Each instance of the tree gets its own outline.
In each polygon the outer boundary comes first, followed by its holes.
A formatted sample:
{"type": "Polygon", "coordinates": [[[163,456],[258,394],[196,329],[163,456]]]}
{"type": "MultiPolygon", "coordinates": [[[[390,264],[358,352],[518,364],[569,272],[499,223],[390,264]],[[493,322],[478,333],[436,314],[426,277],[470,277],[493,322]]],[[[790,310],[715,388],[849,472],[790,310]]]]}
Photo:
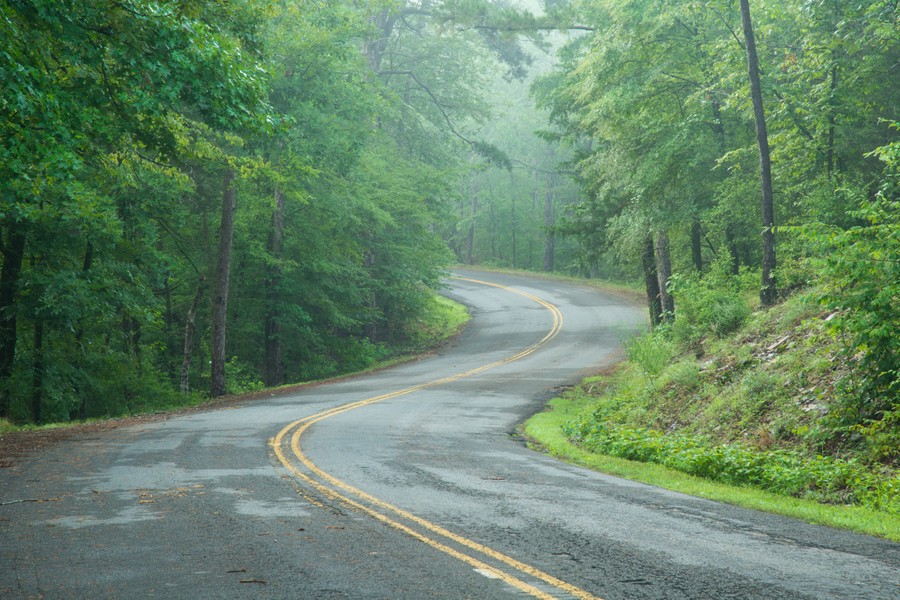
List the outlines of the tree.
{"type": "Polygon", "coordinates": [[[765,113],[763,105],[758,58],[755,39],[748,0],[740,0],[743,33],[747,56],[747,60],[759,157],[762,194],[761,201],[761,211],[763,231],[763,251],[760,299],[763,305],[768,306],[775,303],[777,296],[777,290],[774,276],[776,256],[775,250],[774,209],[771,162],[765,113]]]}
{"type": "Polygon", "coordinates": [[[227,317],[228,299],[230,291],[230,277],[236,203],[236,185],[234,169],[230,166],[225,169],[223,184],[221,219],[215,276],[213,287],[212,339],[211,356],[211,397],[217,397],[226,394],[226,383],[225,378],[227,317]]]}
{"type": "Polygon", "coordinates": [[[153,293],[165,261],[153,261],[159,240],[153,217],[155,211],[184,189],[185,179],[176,166],[185,139],[198,126],[246,127],[264,115],[262,73],[245,48],[245,40],[228,28],[240,17],[252,20],[255,9],[251,2],[226,7],[214,2],[196,2],[187,7],[158,11],[143,2],[53,2],[37,0],[3,4],[0,22],[5,46],[0,58],[2,164],[0,190],[2,222],[3,279],[0,297],[0,373],[4,374],[0,414],[13,417],[12,397],[23,398],[27,386],[34,405],[47,403],[52,412],[33,405],[31,413],[56,417],[85,411],[84,395],[94,395],[102,385],[117,385],[116,369],[131,369],[139,377],[154,377],[145,368],[148,326],[155,325],[153,293]],[[18,350],[32,354],[30,364],[17,360],[18,350]]]}

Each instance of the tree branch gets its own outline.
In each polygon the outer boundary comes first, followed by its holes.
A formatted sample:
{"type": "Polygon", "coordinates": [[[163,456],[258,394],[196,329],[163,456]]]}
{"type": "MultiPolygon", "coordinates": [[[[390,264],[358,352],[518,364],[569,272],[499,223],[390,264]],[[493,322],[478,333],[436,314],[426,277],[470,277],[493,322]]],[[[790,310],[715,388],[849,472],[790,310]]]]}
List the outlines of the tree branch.
{"type": "Polygon", "coordinates": [[[546,25],[508,25],[504,26],[494,25],[483,24],[479,25],[471,25],[467,27],[471,29],[505,32],[551,31],[594,31],[597,29],[592,26],[576,24],[570,25],[556,25],[552,24],[546,25]]]}
{"type": "Polygon", "coordinates": [[[435,106],[444,118],[450,131],[458,138],[470,145],[475,146],[475,142],[469,139],[457,131],[450,117],[444,109],[442,104],[435,94],[431,91],[429,87],[420,80],[413,71],[380,71],[378,76],[395,75],[401,75],[406,76],[413,80],[431,99],[435,106]]]}

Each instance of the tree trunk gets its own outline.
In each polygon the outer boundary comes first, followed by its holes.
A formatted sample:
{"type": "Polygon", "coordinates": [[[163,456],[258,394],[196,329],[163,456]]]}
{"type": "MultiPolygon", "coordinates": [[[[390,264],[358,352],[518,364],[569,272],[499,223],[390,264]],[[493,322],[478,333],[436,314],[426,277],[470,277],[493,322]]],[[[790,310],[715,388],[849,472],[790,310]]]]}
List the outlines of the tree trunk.
{"type": "Polygon", "coordinates": [[[265,382],[267,386],[271,387],[283,384],[283,367],[281,354],[280,305],[281,288],[283,284],[283,274],[280,263],[282,256],[284,228],[284,197],[280,190],[275,190],[275,205],[272,218],[272,228],[270,232],[268,243],[272,264],[268,267],[269,271],[266,284],[266,292],[267,312],[265,322],[265,382]]]}
{"type": "Polygon", "coordinates": [[[662,308],[660,300],[660,290],[656,267],[656,261],[654,253],[654,242],[652,232],[648,231],[644,239],[641,259],[644,275],[645,285],[648,303],[651,327],[655,327],[661,323],[662,319],[662,308]]]}
{"type": "Polygon", "coordinates": [[[697,272],[702,274],[703,270],[702,243],[703,234],[702,231],[702,225],[700,219],[697,215],[694,215],[692,219],[691,228],[691,245],[693,262],[697,272]]]}
{"type": "Polygon", "coordinates": [[[712,128],[718,142],[720,156],[725,154],[727,146],[726,132],[723,119],[722,120],[721,106],[719,101],[715,99],[712,99],[710,104],[713,118],[712,124],[712,128]]]}
{"type": "Polygon", "coordinates": [[[13,224],[10,229],[8,243],[2,248],[3,254],[3,264],[0,273],[0,418],[9,418],[10,414],[11,399],[8,384],[14,364],[17,338],[17,318],[15,305],[16,295],[24,255],[25,241],[25,234],[21,225],[13,224]]]}
{"type": "MultiPolygon", "coordinates": [[[[165,365],[166,373],[173,386],[177,383],[176,365],[178,358],[178,354],[177,341],[175,331],[175,318],[173,310],[172,299],[171,272],[166,268],[163,277],[163,287],[161,291],[164,299],[164,327],[166,344],[165,345],[165,365]]],[[[162,254],[165,250],[162,239],[157,241],[157,250],[162,254]]]]}
{"type": "Polygon", "coordinates": [[[517,233],[516,214],[516,204],[514,180],[512,172],[510,170],[511,209],[511,229],[511,238],[512,242],[511,255],[511,261],[513,270],[517,268],[517,242],[516,237],[517,233]]]}
{"type": "Polygon", "coordinates": [[[489,194],[490,202],[489,206],[490,224],[490,249],[492,262],[498,258],[496,250],[496,230],[495,207],[495,203],[493,186],[489,184],[489,194]]]}
{"type": "MultiPolygon", "coordinates": [[[[80,419],[86,419],[87,415],[87,398],[80,389],[79,384],[75,383],[75,393],[78,398],[78,408],[70,411],[70,421],[73,417],[80,419]]],[[[82,277],[86,278],[88,273],[92,267],[94,248],[91,242],[87,241],[83,258],[82,273],[82,277]]],[[[84,327],[83,322],[80,322],[76,332],[76,340],[78,348],[82,348],[82,342],[84,335],[84,327]]]]}
{"type": "Polygon", "coordinates": [[[553,272],[555,264],[555,234],[553,218],[553,191],[552,186],[553,182],[551,178],[545,194],[544,215],[545,239],[544,249],[543,268],[544,272],[553,272]]]}
{"type": "Polygon", "coordinates": [[[364,52],[370,68],[374,73],[378,73],[381,69],[382,60],[390,42],[391,36],[398,17],[393,11],[386,9],[372,15],[369,19],[372,29],[372,36],[364,41],[364,52]]]}
{"type": "Polygon", "coordinates": [[[670,247],[670,243],[667,230],[660,230],[657,235],[656,248],[656,261],[660,303],[662,311],[662,319],[665,321],[671,321],[674,315],[675,306],[673,297],[668,291],[668,284],[672,273],[670,247]]]}
{"type": "Polygon", "coordinates": [[[34,328],[34,344],[32,360],[32,386],[31,409],[33,423],[37,424],[41,424],[42,420],[42,406],[43,386],[44,364],[44,325],[43,320],[39,315],[35,317],[34,328]]]}
{"type": "Polygon", "coordinates": [[[223,185],[223,197],[219,239],[218,258],[213,291],[211,361],[211,397],[223,396],[226,392],[226,380],[225,376],[227,308],[230,285],[230,272],[236,204],[235,171],[229,167],[225,173],[223,185]]]}
{"type": "MultiPolygon", "coordinates": [[[[828,105],[829,109],[828,122],[828,131],[826,157],[826,161],[827,177],[830,182],[833,178],[834,170],[836,123],[836,103],[835,96],[838,85],[838,68],[836,64],[831,68],[830,79],[830,92],[828,105]]],[[[837,60],[832,52],[832,61],[837,60]]]]}
{"type": "Polygon", "coordinates": [[[141,343],[142,328],[141,323],[132,317],[129,319],[131,324],[131,337],[132,351],[135,361],[137,375],[141,378],[143,365],[142,366],[141,348],[140,341],[141,343]]]}
{"type": "Polygon", "coordinates": [[[774,210],[770,152],[769,148],[765,115],[763,104],[757,55],[748,0],[740,0],[740,6],[747,57],[753,107],[760,161],[760,175],[762,187],[761,211],[763,230],[763,253],[760,298],[762,305],[767,306],[774,304],[777,294],[774,272],[776,264],[774,228],[774,210]]]}
{"type": "Polygon", "coordinates": [[[180,390],[182,394],[187,395],[190,391],[190,367],[192,360],[193,347],[194,345],[193,341],[196,329],[196,313],[205,288],[205,279],[201,274],[195,295],[188,311],[185,325],[183,353],[180,382],[180,390]]]}
{"type": "Polygon", "coordinates": [[[734,275],[738,275],[740,271],[740,265],[741,263],[738,249],[734,234],[734,225],[730,223],[726,225],[724,233],[727,248],[731,257],[731,273],[734,275]]]}
{"type": "Polygon", "coordinates": [[[474,264],[474,247],[475,223],[478,207],[478,197],[479,189],[474,177],[471,182],[471,203],[470,220],[466,242],[466,260],[467,264],[474,264]]]}
{"type": "MultiPolygon", "coordinates": [[[[366,337],[372,342],[376,342],[378,338],[379,332],[377,317],[379,302],[377,293],[374,283],[372,287],[369,291],[369,296],[368,307],[370,310],[370,319],[364,327],[366,337]]],[[[366,250],[364,256],[364,266],[369,273],[374,273],[376,262],[376,256],[373,249],[375,245],[375,240],[371,239],[369,244],[371,249],[366,250]]],[[[371,280],[374,282],[374,276],[371,280]]]]}

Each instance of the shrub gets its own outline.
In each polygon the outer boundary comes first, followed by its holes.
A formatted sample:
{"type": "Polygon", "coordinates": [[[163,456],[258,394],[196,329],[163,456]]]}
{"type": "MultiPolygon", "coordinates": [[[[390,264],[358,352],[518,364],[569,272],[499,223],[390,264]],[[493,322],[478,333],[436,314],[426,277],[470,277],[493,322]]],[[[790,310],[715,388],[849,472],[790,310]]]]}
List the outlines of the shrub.
{"type": "Polygon", "coordinates": [[[900,515],[900,476],[886,477],[868,470],[857,462],[820,456],[808,457],[800,453],[783,450],[757,451],[735,444],[712,445],[706,437],[678,433],[666,434],[650,429],[620,426],[598,421],[589,413],[563,427],[568,438],[591,451],[636,461],[657,463],[693,475],[733,485],[752,486],[783,495],[802,497],[838,504],[852,503],[900,515]]]}
{"type": "Polygon", "coordinates": [[[660,333],[649,332],[632,338],[626,342],[626,350],[629,358],[642,372],[651,377],[656,377],[666,368],[676,353],[671,343],[660,333]]]}
{"type": "Polygon", "coordinates": [[[870,438],[871,443],[897,448],[900,437],[898,430],[900,403],[900,313],[900,142],[893,142],[874,153],[886,163],[881,190],[871,199],[860,189],[854,193],[859,209],[852,215],[864,224],[842,228],[822,224],[798,228],[800,233],[815,246],[824,285],[820,301],[832,314],[828,323],[831,333],[843,343],[850,374],[844,379],[840,419],[870,438]]]}
{"type": "Polygon", "coordinates": [[[751,314],[751,307],[744,297],[742,282],[746,275],[735,277],[723,270],[725,266],[716,263],[709,274],[703,278],[693,275],[674,274],[670,280],[668,289],[676,296],[676,309],[672,332],[674,337],[678,342],[690,346],[707,336],[721,337],[737,330],[751,314]]]}

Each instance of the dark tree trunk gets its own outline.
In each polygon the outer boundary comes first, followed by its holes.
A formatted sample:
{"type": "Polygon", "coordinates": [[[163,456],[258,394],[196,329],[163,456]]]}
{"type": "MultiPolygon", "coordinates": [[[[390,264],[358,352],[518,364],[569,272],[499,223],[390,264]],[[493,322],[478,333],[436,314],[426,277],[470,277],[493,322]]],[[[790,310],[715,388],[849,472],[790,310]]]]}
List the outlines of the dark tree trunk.
{"type": "Polygon", "coordinates": [[[718,142],[720,154],[724,154],[727,147],[726,131],[722,117],[720,102],[714,98],[711,102],[711,109],[713,117],[712,128],[718,142]]]}
{"type": "Polygon", "coordinates": [[[470,220],[466,242],[466,260],[467,264],[474,264],[474,248],[475,226],[476,217],[478,209],[478,199],[479,189],[477,183],[473,178],[471,185],[471,201],[470,220]]]}
{"type": "Polygon", "coordinates": [[[32,360],[32,386],[31,409],[33,423],[37,424],[41,424],[42,420],[42,407],[44,364],[44,325],[43,320],[40,316],[36,316],[34,326],[34,344],[32,360]]]}
{"type": "MultiPolygon", "coordinates": [[[[76,396],[80,396],[77,409],[70,411],[70,419],[74,417],[80,419],[85,419],[87,416],[87,397],[82,393],[78,384],[75,387],[76,396]]],[[[86,277],[92,266],[94,251],[94,246],[89,240],[86,245],[82,268],[82,277],[86,277]]],[[[80,322],[76,334],[76,341],[79,349],[81,346],[84,335],[84,326],[80,322]]]]}
{"type": "Polygon", "coordinates": [[[691,228],[691,246],[693,263],[698,273],[702,274],[703,270],[702,243],[703,234],[702,231],[702,225],[699,217],[695,215],[692,219],[691,228]]]}
{"type": "Polygon", "coordinates": [[[218,257],[213,292],[212,315],[211,372],[211,397],[218,397],[226,394],[226,376],[225,372],[226,350],[227,309],[230,286],[230,271],[236,203],[235,170],[228,168],[224,177],[222,210],[219,237],[218,257]]]}
{"type": "Polygon", "coordinates": [[[270,265],[266,285],[267,312],[265,322],[265,384],[270,387],[279,385],[283,383],[283,367],[281,353],[280,304],[281,288],[283,284],[283,274],[280,263],[282,256],[284,228],[284,197],[280,190],[275,190],[275,205],[272,218],[272,228],[270,232],[268,243],[272,264],[270,265]]]}
{"type": "Polygon", "coordinates": [[[17,318],[15,306],[16,294],[23,261],[25,244],[25,234],[20,225],[13,224],[8,235],[8,242],[3,248],[3,264],[0,273],[0,418],[9,418],[11,402],[8,384],[14,364],[17,338],[17,318]]]}
{"type": "Polygon", "coordinates": [[[169,274],[168,272],[164,275],[163,292],[165,303],[165,325],[166,347],[166,369],[169,379],[173,385],[176,383],[176,364],[177,356],[176,339],[174,333],[175,324],[172,303],[172,291],[169,274]]]}
{"type": "Polygon", "coordinates": [[[516,210],[516,203],[514,181],[512,171],[510,171],[511,207],[512,219],[511,228],[511,238],[512,242],[511,255],[511,261],[513,270],[517,268],[517,242],[516,235],[517,237],[516,210]]]}
{"type": "Polygon", "coordinates": [[[657,275],[655,254],[654,251],[654,242],[652,232],[648,232],[644,239],[641,257],[648,303],[651,327],[655,327],[662,322],[662,308],[660,300],[660,294],[659,283],[657,275]]]}
{"type": "Polygon", "coordinates": [[[201,275],[196,292],[188,311],[185,325],[184,336],[184,341],[180,382],[180,389],[181,393],[187,395],[190,391],[190,367],[192,360],[193,349],[194,345],[193,341],[196,330],[196,314],[205,289],[205,278],[201,275]]]}
{"type": "Polygon", "coordinates": [[[777,296],[777,291],[774,273],[776,262],[774,230],[774,209],[770,154],[760,80],[758,60],[748,0],[740,0],[740,5],[748,64],[748,68],[760,161],[760,175],[762,187],[761,210],[763,233],[763,253],[760,298],[762,305],[767,306],[774,304],[777,296]]]}
{"type": "Polygon", "coordinates": [[[673,297],[668,291],[668,285],[672,272],[669,236],[667,230],[660,230],[657,235],[656,250],[657,274],[658,278],[660,302],[662,311],[662,319],[666,321],[671,321],[674,315],[675,306],[673,297]]]}
{"type": "MultiPolygon", "coordinates": [[[[178,353],[177,342],[175,331],[175,320],[172,302],[172,290],[170,272],[168,269],[164,272],[162,293],[164,300],[164,321],[166,345],[165,350],[166,364],[165,366],[168,377],[173,386],[177,383],[177,378],[176,367],[179,351],[178,353]]],[[[162,239],[157,242],[157,250],[162,254],[165,250],[162,239]]]]}
{"type": "Polygon", "coordinates": [[[133,318],[130,318],[131,328],[131,338],[132,352],[134,357],[137,375],[142,377],[142,371],[141,344],[142,328],[140,322],[133,318]]]}
{"type": "Polygon", "coordinates": [[[543,270],[546,272],[553,272],[555,264],[555,233],[553,217],[553,194],[552,185],[553,183],[552,178],[545,193],[544,216],[545,238],[543,264],[543,270]]]}
{"type": "Polygon", "coordinates": [[[733,224],[730,223],[726,225],[724,233],[726,244],[729,253],[731,257],[731,273],[734,275],[738,275],[740,271],[740,264],[741,264],[739,252],[735,238],[733,224]]]}

